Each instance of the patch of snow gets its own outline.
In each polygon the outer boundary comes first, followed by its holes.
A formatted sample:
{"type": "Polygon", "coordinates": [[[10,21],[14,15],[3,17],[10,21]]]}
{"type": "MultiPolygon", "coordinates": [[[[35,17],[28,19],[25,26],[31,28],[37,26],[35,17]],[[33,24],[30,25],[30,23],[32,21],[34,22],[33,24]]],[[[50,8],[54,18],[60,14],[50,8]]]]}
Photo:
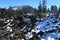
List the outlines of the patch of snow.
{"type": "Polygon", "coordinates": [[[42,39],[40,40],[44,40],[46,39],[42,39]]]}

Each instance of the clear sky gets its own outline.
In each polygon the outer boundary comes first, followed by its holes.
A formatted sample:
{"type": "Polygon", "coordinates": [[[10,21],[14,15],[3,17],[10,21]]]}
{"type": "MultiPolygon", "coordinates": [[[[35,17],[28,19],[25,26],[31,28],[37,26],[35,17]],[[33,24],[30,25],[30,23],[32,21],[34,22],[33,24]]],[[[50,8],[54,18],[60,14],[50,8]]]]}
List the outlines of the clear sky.
{"type": "MultiPolygon", "coordinates": [[[[20,6],[25,5],[29,5],[35,8],[37,8],[39,4],[39,1],[42,1],[40,0],[0,0],[0,7],[3,7],[1,8],[6,7],[8,8],[10,6],[20,6]]],[[[46,0],[47,2],[47,7],[50,7],[51,5],[55,5],[59,6],[60,4],[60,0],[46,0]]]]}

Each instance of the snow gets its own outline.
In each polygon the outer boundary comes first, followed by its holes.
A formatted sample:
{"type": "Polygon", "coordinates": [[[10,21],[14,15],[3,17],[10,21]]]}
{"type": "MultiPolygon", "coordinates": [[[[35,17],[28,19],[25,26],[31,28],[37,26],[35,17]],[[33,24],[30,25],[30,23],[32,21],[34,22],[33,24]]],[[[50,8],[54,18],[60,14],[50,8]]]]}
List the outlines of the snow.
{"type": "Polygon", "coordinates": [[[28,31],[29,38],[32,38],[34,36],[29,32],[28,31]]]}
{"type": "Polygon", "coordinates": [[[40,40],[44,40],[46,39],[42,39],[40,40]]]}
{"type": "Polygon", "coordinates": [[[25,39],[20,39],[23,40],[25,39]]]}
{"type": "MultiPolygon", "coordinates": [[[[32,33],[35,32],[38,36],[39,37],[42,39],[40,40],[57,40],[57,38],[60,38],[60,30],[59,32],[56,30],[54,29],[59,29],[60,27],[60,18],[56,18],[55,19],[55,15],[51,14],[51,15],[48,16],[48,14],[45,18],[41,19],[42,20],[36,19],[38,20],[40,21],[38,21],[34,24],[36,24],[35,28],[31,30],[31,32],[29,30],[31,29],[26,27],[28,26],[26,25],[20,30],[25,31],[27,28],[28,30],[28,32],[29,33],[25,34],[25,37],[27,40],[33,37],[33,34],[32,33]],[[37,34],[41,31],[44,32],[41,36],[39,35],[41,34],[37,34]],[[52,31],[50,30],[55,30],[57,32],[49,32],[47,31],[52,31]],[[58,22],[55,22],[56,21],[58,22]],[[45,34],[44,35],[44,33],[45,33],[45,34]]],[[[7,29],[7,31],[12,32],[13,29],[9,26],[11,26],[15,25],[10,23],[13,22],[13,19],[10,19],[4,22],[8,24],[3,27],[7,29]]],[[[28,18],[23,17],[23,21],[25,22],[29,21],[30,23],[30,19],[28,18]]],[[[17,25],[19,23],[18,19],[17,21],[17,25]]],[[[13,36],[13,34],[9,35],[12,36],[13,36]]],[[[60,17],[60,15],[58,16],[60,17]]],[[[24,40],[23,38],[22,40],[24,40]]],[[[29,15],[29,14],[28,13],[28,15],[29,15]]],[[[30,26],[30,25],[29,24],[29,26],[30,26]]]]}
{"type": "Polygon", "coordinates": [[[14,34],[9,35],[13,38],[14,34]]]}
{"type": "Polygon", "coordinates": [[[49,36],[47,40],[54,40],[56,39],[52,38],[49,36]]]}
{"type": "MultiPolygon", "coordinates": [[[[53,15],[51,14],[50,16],[45,17],[47,18],[41,19],[42,21],[39,22],[39,21],[38,21],[35,23],[37,25],[34,29],[31,30],[31,32],[39,33],[41,30],[42,32],[48,31],[60,28],[60,25],[59,24],[60,24],[60,19],[57,18],[55,18],[55,15],[53,15]],[[52,23],[55,22],[56,19],[57,22],[56,23],[52,23]],[[52,16],[51,15],[52,15],[52,16]],[[48,24],[48,25],[47,25],[48,24]],[[38,30],[37,29],[38,29],[38,30]]],[[[58,37],[60,37],[60,32],[57,32],[57,30],[56,31],[55,33],[54,32],[53,33],[47,33],[45,35],[43,34],[44,36],[40,36],[38,35],[39,37],[41,37],[41,40],[57,40],[58,37]]]]}
{"type": "Polygon", "coordinates": [[[59,27],[60,21],[58,20],[58,22],[54,24],[53,22],[55,22],[55,20],[57,20],[55,17],[51,18],[47,16],[43,21],[39,23],[39,22],[34,23],[38,26],[36,28],[41,30],[45,30],[46,27],[46,30],[52,30],[52,29],[56,29],[55,27],[58,26],[59,27]],[[49,25],[47,25],[49,23],[49,25]],[[47,23],[47,22],[49,22],[47,23]],[[53,27],[53,26],[55,26],[53,27]]]}
{"type": "Polygon", "coordinates": [[[7,27],[7,31],[12,32],[12,28],[8,26],[7,27]]]}
{"type": "Polygon", "coordinates": [[[39,30],[38,30],[35,28],[34,30],[33,28],[31,32],[36,32],[37,33],[41,31],[39,30]]]}

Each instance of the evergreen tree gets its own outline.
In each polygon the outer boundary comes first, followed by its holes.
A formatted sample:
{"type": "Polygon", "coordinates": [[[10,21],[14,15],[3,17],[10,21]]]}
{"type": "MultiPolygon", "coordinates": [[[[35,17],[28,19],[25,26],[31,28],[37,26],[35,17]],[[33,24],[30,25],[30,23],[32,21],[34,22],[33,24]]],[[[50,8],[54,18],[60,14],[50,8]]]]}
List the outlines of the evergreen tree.
{"type": "Polygon", "coordinates": [[[58,9],[56,5],[54,7],[54,13],[58,13],[57,12],[58,9]]]}
{"type": "Polygon", "coordinates": [[[57,13],[58,9],[56,5],[51,5],[51,12],[53,13],[57,13]]]}
{"type": "Polygon", "coordinates": [[[60,13],[60,7],[59,5],[58,13],[60,13]]]}
{"type": "Polygon", "coordinates": [[[0,8],[0,17],[3,17],[7,15],[5,15],[7,10],[6,8],[0,8]]]}
{"type": "Polygon", "coordinates": [[[41,0],[38,7],[38,12],[41,13],[42,11],[42,7],[41,0]]]}
{"type": "Polygon", "coordinates": [[[38,11],[35,7],[34,12],[34,13],[38,13],[38,11]]]}
{"type": "Polygon", "coordinates": [[[50,9],[48,7],[47,12],[50,13],[50,9]]]}
{"type": "Polygon", "coordinates": [[[8,8],[7,15],[9,17],[13,16],[15,11],[14,11],[12,7],[11,6],[8,8]]]}
{"type": "Polygon", "coordinates": [[[54,7],[55,6],[51,5],[51,9],[50,7],[52,13],[53,13],[54,7]]]}
{"type": "Polygon", "coordinates": [[[42,5],[43,9],[42,7],[42,12],[45,13],[46,11],[46,0],[42,0],[42,5]]]}

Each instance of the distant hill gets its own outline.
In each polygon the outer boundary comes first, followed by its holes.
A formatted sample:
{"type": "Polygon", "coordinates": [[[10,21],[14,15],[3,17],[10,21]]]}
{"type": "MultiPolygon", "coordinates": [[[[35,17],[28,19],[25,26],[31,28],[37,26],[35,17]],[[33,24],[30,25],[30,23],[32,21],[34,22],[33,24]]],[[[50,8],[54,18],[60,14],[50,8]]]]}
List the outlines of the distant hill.
{"type": "Polygon", "coordinates": [[[25,5],[21,6],[14,6],[13,9],[16,10],[18,9],[22,11],[33,12],[34,10],[34,8],[28,5],[25,5]]]}

